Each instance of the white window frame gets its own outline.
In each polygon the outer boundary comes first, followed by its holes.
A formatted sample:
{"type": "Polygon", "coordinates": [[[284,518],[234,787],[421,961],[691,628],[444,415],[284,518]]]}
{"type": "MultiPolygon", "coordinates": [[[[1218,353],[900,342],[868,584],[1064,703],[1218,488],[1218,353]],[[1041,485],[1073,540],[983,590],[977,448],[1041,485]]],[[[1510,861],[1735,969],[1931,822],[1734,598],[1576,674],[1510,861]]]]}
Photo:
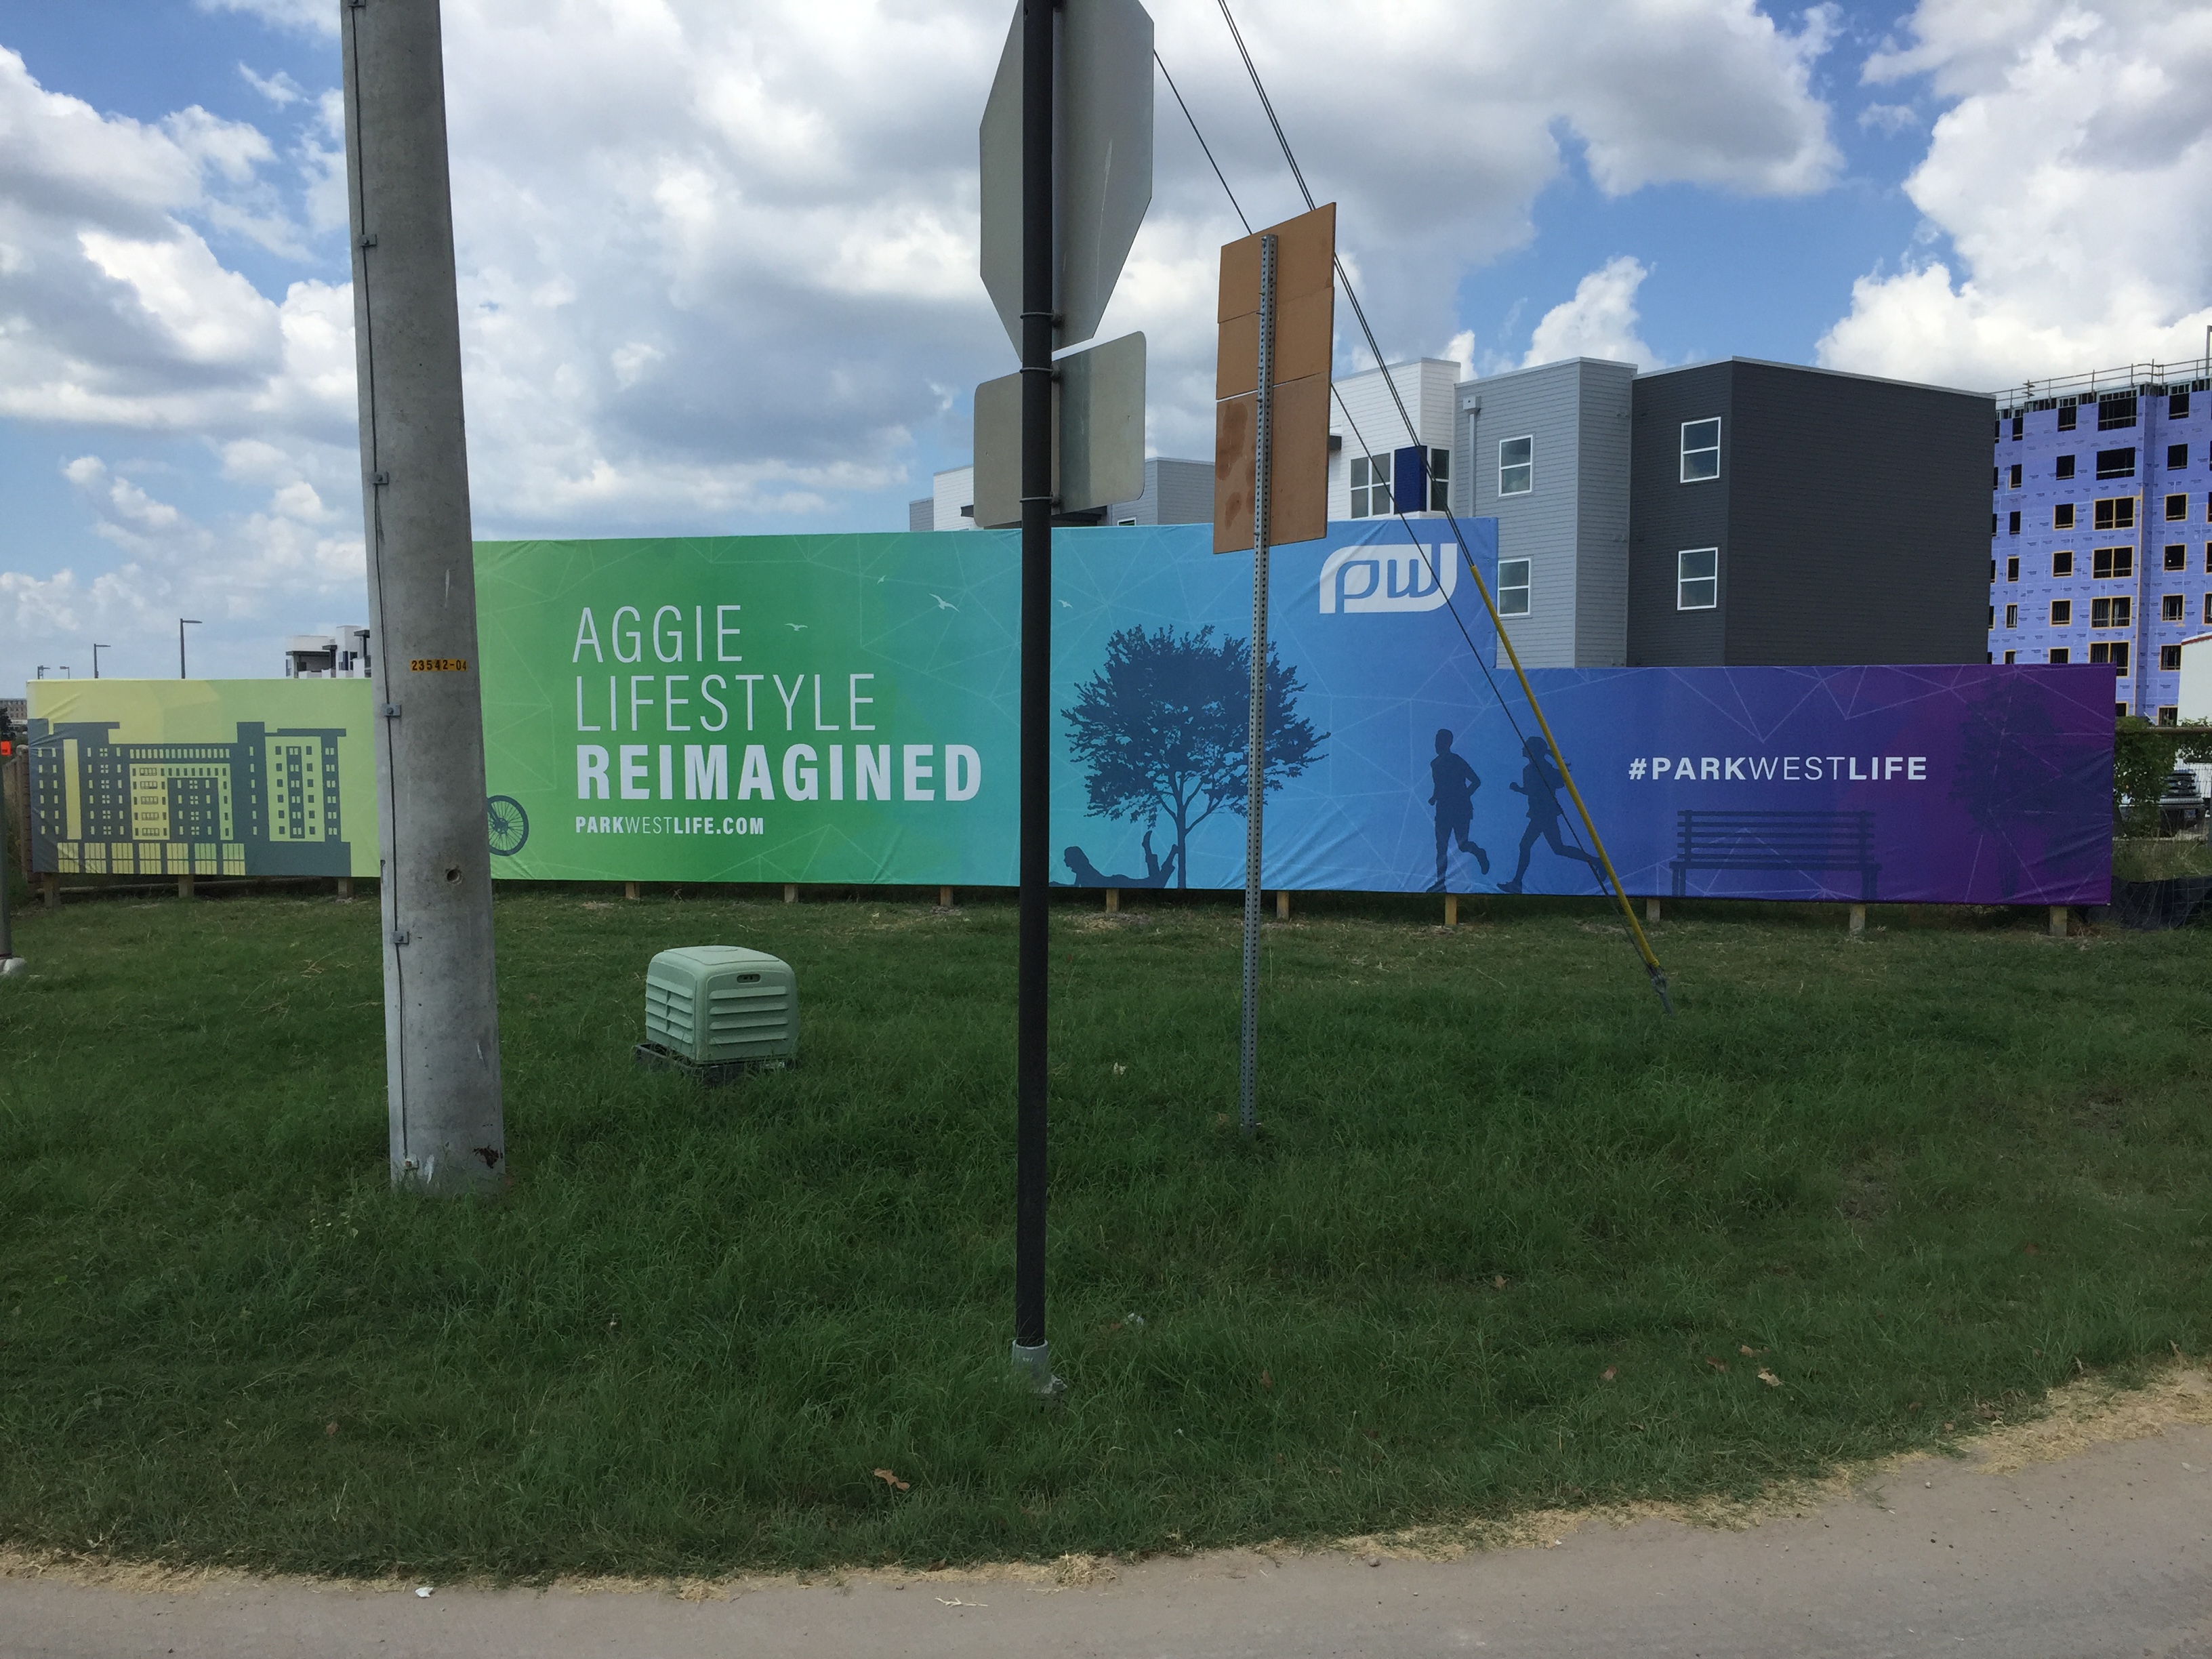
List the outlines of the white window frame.
{"type": "Polygon", "coordinates": [[[1393,457],[1352,456],[1347,465],[1347,477],[1351,481],[1351,517],[1354,519],[1380,518],[1392,516],[1393,457]],[[1364,483],[1357,482],[1362,465],[1365,467],[1369,482],[1364,483]]]}
{"type": "Polygon", "coordinates": [[[1531,561],[1526,558],[1500,560],[1498,566],[1497,587],[1498,611],[1501,617],[1527,617],[1531,611],[1531,561]]]}
{"type": "Polygon", "coordinates": [[[1680,433],[1680,458],[1679,481],[1684,483],[1717,481],[1720,476],[1720,454],[1723,417],[1709,416],[1681,423],[1680,433]],[[1693,446],[1691,441],[1692,428],[1701,428],[1710,427],[1711,441],[1693,446]],[[1711,471],[1692,472],[1692,457],[1710,455],[1711,471]]]}
{"type": "Polygon", "coordinates": [[[1498,495],[1501,497],[1533,493],[1533,433],[1498,441],[1498,495]],[[1508,447],[1514,445],[1525,446],[1521,458],[1511,461],[1507,459],[1508,447]],[[1508,485],[1509,472],[1519,474],[1518,483],[1512,488],[1508,485]]]}
{"type": "Polygon", "coordinates": [[[1677,611],[1683,611],[1714,609],[1717,606],[1718,549],[1715,546],[1677,550],[1677,611]],[[1711,568],[1705,574],[1692,575],[1685,562],[1701,556],[1710,556],[1711,568]],[[1692,584],[1709,584],[1707,595],[1701,603],[1689,603],[1692,584]]]}

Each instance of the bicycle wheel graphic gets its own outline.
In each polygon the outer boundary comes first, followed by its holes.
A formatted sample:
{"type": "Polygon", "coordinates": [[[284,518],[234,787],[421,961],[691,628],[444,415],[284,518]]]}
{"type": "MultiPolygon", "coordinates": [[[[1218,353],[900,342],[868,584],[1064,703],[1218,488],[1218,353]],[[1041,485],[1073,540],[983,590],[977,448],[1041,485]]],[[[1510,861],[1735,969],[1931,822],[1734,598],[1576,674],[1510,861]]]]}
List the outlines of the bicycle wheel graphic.
{"type": "Polygon", "coordinates": [[[511,856],[520,852],[527,841],[529,828],[526,813],[520,803],[511,797],[495,794],[487,800],[487,817],[490,850],[495,855],[511,856]]]}

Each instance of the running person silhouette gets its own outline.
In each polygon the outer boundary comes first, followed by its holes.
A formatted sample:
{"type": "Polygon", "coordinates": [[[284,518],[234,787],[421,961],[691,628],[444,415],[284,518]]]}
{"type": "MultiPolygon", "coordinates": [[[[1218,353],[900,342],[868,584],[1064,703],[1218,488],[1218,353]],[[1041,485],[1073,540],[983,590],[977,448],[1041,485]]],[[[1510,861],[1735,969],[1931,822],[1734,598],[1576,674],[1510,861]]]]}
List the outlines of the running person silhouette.
{"type": "Polygon", "coordinates": [[[1432,791],[1428,802],[1435,806],[1436,878],[1429,890],[1440,893],[1445,888],[1449,849],[1455,840],[1462,851],[1473,854],[1482,873],[1487,874],[1491,863],[1486,851],[1470,839],[1473,795],[1482,783],[1469,764],[1452,750],[1453,732],[1439,728],[1434,738],[1436,754],[1431,762],[1432,791]]]}
{"type": "Polygon", "coordinates": [[[1534,848],[1540,840],[1547,842],[1556,855],[1582,862],[1589,868],[1601,892],[1606,885],[1601,863],[1590,854],[1563,843],[1559,831],[1562,811],[1556,791],[1565,783],[1551,758],[1547,744],[1540,735],[1527,738],[1522,748],[1527,762],[1521,782],[1508,786],[1516,793],[1522,793],[1528,801],[1528,823],[1520,843],[1518,864],[1512,878],[1498,884],[1500,892],[1520,893],[1534,848]]]}

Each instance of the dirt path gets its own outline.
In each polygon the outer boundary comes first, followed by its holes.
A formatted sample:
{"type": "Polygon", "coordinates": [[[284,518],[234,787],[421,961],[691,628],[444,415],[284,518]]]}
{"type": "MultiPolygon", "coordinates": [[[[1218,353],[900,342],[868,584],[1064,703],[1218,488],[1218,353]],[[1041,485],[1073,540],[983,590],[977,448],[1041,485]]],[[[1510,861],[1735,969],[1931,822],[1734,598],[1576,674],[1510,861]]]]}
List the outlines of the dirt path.
{"type": "Polygon", "coordinates": [[[2212,1659],[2212,1390],[2201,1373],[2178,1373],[2142,1395],[2062,1397],[2050,1419],[1990,1437],[1971,1462],[1916,1458],[1720,1527],[1676,1517],[1530,1517],[1525,1547],[1468,1550],[1435,1538],[1306,1554],[1237,1553],[1115,1567],[1093,1562],[972,1574],[870,1573],[831,1584],[760,1579],[687,1588],[582,1586],[532,1590],[331,1585],[215,1575],[190,1579],[0,1562],[0,1655],[6,1659],[248,1659],[307,1654],[349,1659],[666,1659],[794,1653],[984,1659],[1040,1654],[1189,1659],[1486,1653],[1530,1659],[1589,1656],[1967,1656],[2212,1659]]]}

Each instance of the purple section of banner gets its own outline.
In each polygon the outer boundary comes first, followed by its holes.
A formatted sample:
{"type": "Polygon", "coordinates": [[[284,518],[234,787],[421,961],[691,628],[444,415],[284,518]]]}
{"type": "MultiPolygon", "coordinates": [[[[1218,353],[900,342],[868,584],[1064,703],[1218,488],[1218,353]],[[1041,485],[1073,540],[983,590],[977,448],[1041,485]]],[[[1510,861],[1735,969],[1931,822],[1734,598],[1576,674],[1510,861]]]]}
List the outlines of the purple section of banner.
{"type": "Polygon", "coordinates": [[[2110,671],[2100,666],[1963,666],[1547,671],[1532,677],[1625,884],[1639,894],[1867,901],[2058,904],[2103,903],[2109,899],[2113,696],[2110,671]]]}

